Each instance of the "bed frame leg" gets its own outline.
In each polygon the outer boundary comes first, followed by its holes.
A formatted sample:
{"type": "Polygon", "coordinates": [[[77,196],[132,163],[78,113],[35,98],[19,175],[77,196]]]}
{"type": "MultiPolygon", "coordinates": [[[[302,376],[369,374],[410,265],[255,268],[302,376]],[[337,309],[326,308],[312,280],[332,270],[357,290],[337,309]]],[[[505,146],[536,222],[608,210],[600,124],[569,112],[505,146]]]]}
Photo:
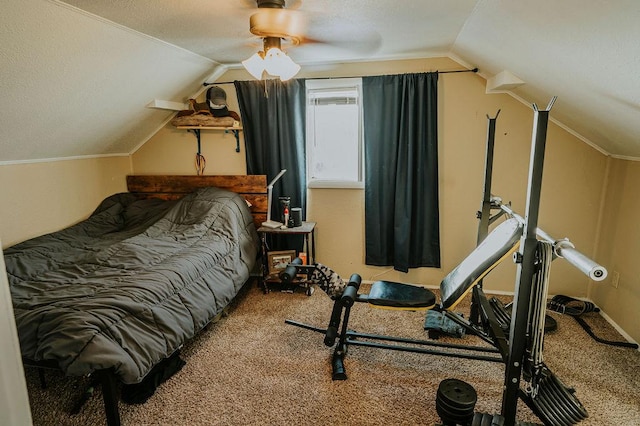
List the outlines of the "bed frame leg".
{"type": "Polygon", "coordinates": [[[117,383],[116,375],[110,370],[101,370],[96,372],[98,378],[101,384],[106,417],[108,426],[121,426],[118,406],[117,383]]]}
{"type": "Polygon", "coordinates": [[[41,388],[42,389],[46,389],[47,387],[46,379],[45,378],[44,369],[40,368],[38,368],[38,374],[40,382],[41,388]]]}

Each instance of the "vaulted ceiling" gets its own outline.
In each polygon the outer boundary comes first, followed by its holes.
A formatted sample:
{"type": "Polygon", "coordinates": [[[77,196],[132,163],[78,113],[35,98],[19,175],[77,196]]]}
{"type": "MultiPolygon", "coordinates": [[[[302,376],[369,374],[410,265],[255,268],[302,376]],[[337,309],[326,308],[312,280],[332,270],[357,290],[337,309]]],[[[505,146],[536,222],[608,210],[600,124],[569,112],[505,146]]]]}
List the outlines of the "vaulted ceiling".
{"type": "MultiPolygon", "coordinates": [[[[201,91],[203,81],[210,81],[256,52],[262,43],[249,32],[249,18],[256,10],[255,0],[42,0],[3,1],[0,16],[0,108],[0,164],[71,157],[130,154],[160,128],[174,112],[146,107],[154,99],[182,102],[201,91]]],[[[382,60],[447,56],[468,67],[478,67],[480,74],[499,90],[507,89],[524,102],[546,106],[552,96],[559,96],[551,115],[559,124],[605,154],[620,158],[640,159],[640,4],[637,0],[550,0],[526,1],[486,0],[347,0],[288,0],[286,7],[304,14],[309,20],[304,34],[308,42],[296,46],[284,44],[289,56],[304,67],[328,66],[338,62],[382,60]]]]}

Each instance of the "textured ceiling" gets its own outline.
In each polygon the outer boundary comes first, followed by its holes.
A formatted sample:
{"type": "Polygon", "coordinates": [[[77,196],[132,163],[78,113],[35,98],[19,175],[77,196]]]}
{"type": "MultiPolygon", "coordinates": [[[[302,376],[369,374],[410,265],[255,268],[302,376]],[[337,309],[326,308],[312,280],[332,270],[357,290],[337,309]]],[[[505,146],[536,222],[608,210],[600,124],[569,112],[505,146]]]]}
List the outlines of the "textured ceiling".
{"type": "MultiPolygon", "coordinates": [[[[0,163],[92,155],[129,154],[162,126],[173,112],[144,107],[153,99],[182,102],[202,89],[202,84],[251,55],[262,43],[249,33],[248,18],[255,10],[253,0],[23,0],[4,2],[0,22],[0,82],[2,114],[0,118],[0,163]]],[[[603,152],[621,158],[640,158],[640,25],[640,3],[636,0],[539,0],[535,2],[487,0],[372,0],[292,0],[286,5],[308,16],[307,38],[326,42],[285,47],[290,56],[305,67],[352,61],[447,56],[478,69],[487,80],[506,69],[525,82],[511,92],[524,101],[545,106],[553,95],[559,96],[551,116],[570,131],[603,152]]]]}

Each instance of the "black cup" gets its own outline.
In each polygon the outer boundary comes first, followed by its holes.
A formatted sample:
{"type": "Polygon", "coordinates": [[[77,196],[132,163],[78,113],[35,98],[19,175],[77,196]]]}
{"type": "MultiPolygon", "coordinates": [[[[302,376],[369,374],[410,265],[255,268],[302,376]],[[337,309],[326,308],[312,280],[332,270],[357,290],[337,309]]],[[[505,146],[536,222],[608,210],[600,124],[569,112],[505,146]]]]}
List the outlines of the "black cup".
{"type": "Polygon", "coordinates": [[[297,227],[302,225],[302,213],[301,208],[297,207],[295,207],[291,209],[291,217],[293,220],[293,227],[297,227]]]}

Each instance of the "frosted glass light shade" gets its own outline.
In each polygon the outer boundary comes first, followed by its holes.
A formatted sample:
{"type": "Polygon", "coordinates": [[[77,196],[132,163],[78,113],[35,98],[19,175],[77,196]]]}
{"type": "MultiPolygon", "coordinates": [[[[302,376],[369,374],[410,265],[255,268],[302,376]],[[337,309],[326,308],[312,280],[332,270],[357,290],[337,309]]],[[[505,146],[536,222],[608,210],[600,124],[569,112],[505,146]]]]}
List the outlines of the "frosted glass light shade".
{"type": "Polygon", "coordinates": [[[242,64],[247,71],[256,79],[260,80],[265,69],[265,62],[259,53],[255,53],[254,55],[242,62],[242,64]]]}
{"type": "Polygon", "coordinates": [[[280,77],[280,81],[286,81],[290,79],[296,75],[300,70],[302,68],[287,56],[285,55],[287,62],[286,66],[281,70],[280,77]]]}
{"type": "Polygon", "coordinates": [[[281,50],[277,48],[270,48],[265,56],[264,63],[265,70],[270,74],[279,77],[283,82],[291,78],[300,70],[300,66],[296,64],[281,50]]]}

